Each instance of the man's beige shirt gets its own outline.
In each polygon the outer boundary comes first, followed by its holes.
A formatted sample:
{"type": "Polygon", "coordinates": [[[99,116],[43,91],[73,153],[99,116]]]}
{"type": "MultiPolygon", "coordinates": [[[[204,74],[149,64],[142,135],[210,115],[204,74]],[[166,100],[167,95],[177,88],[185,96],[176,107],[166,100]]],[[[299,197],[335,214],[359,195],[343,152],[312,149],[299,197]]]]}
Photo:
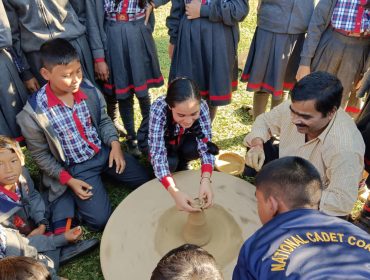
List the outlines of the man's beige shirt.
{"type": "Polygon", "coordinates": [[[305,143],[305,134],[299,133],[296,127],[291,121],[290,108],[291,101],[288,100],[270,111],[257,117],[252,127],[251,131],[246,137],[246,142],[249,146],[253,138],[260,137],[265,143],[273,135],[280,136],[279,153],[279,157],[290,156],[298,156],[309,160],[318,170],[324,184],[324,189],[320,204],[320,210],[330,215],[339,216],[346,215],[350,213],[357,198],[358,188],[358,184],[362,177],[363,165],[365,146],[362,136],[350,116],[340,108],[335,115],[325,130],[316,138],[305,143]]]}

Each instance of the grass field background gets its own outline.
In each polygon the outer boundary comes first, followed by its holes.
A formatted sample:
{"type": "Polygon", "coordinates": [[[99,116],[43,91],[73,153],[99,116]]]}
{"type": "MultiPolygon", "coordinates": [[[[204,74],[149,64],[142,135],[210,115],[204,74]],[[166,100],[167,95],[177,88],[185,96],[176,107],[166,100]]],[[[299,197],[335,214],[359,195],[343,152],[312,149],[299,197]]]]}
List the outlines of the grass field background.
{"type": "MultiPolygon", "coordinates": [[[[233,103],[227,106],[220,107],[213,125],[213,141],[223,150],[233,151],[245,155],[245,149],[241,144],[244,137],[250,130],[252,120],[245,108],[246,105],[251,105],[252,101],[251,95],[245,91],[245,85],[240,83],[237,91],[233,93],[233,103]]],[[[100,267],[99,250],[98,248],[90,253],[62,267],[58,274],[69,279],[87,280],[104,279],[100,267]]],[[[167,82],[170,65],[170,61],[167,53],[169,39],[165,22],[170,10],[170,3],[168,5],[155,10],[156,24],[154,34],[156,44],[162,72],[167,82]]],[[[247,52],[254,33],[256,21],[256,12],[257,0],[250,0],[250,11],[248,17],[240,25],[240,34],[239,53],[243,59],[247,52]]],[[[113,207],[115,207],[130,193],[129,189],[109,181],[103,180],[106,184],[113,207]]],[[[39,175],[39,170],[27,154],[27,164],[33,177],[37,179],[39,175]]],[[[166,89],[166,85],[158,89],[151,90],[152,100],[161,95],[165,94],[166,89]]],[[[86,239],[94,237],[101,238],[102,234],[89,232],[85,227],[83,239],[86,239]]],[[[135,122],[138,127],[141,119],[137,102],[135,105],[136,111],[135,122]]],[[[241,62],[244,66],[245,59],[241,62]]],[[[358,210],[362,205],[357,205],[358,210]]],[[[198,167],[197,162],[193,166],[198,167]]],[[[122,279],[126,279],[123,274],[122,279]]]]}

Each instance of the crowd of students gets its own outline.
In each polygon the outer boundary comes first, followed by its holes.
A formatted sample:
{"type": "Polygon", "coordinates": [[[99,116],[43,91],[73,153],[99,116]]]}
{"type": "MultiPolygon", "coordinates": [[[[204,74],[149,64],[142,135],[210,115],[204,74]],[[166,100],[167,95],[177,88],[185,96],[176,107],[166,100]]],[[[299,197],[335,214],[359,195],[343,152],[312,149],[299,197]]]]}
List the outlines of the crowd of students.
{"type": "MultiPolygon", "coordinates": [[[[3,0],[0,4],[0,64],[3,70],[0,80],[0,215],[0,257],[17,256],[33,257],[47,264],[53,279],[59,265],[97,245],[97,239],[79,241],[81,233],[80,223],[95,231],[103,230],[111,213],[110,201],[101,177],[104,173],[126,186],[136,188],[155,176],[169,192],[180,211],[201,211],[192,207],[193,199],[179,189],[172,177],[173,172],[188,169],[189,161],[201,158],[201,171],[199,194],[207,209],[213,202],[211,180],[215,156],[219,149],[212,141],[212,121],[216,118],[217,107],[230,104],[233,91],[238,87],[238,44],[240,40],[239,23],[245,19],[249,11],[248,0],[171,1],[171,10],[166,22],[169,36],[169,54],[171,61],[167,93],[151,103],[149,89],[164,85],[153,34],[155,9],[170,1],[116,0],[93,1],[57,0],[48,1],[20,0],[3,0]],[[18,143],[25,145],[41,172],[41,185],[35,188],[24,163],[24,157],[18,143]],[[143,121],[136,132],[134,124],[134,94],[138,99],[143,121]],[[122,151],[119,136],[126,136],[129,154],[122,151]],[[148,158],[153,168],[146,168],[137,160],[142,156],[148,158]]],[[[369,236],[339,218],[346,219],[357,199],[357,190],[367,158],[367,105],[362,113],[362,135],[352,118],[360,112],[361,99],[369,89],[370,3],[364,0],[260,0],[258,4],[257,25],[241,79],[253,94],[253,116],[255,121],[244,141],[247,150],[245,176],[257,176],[257,197],[259,214],[264,225],[243,247],[234,274],[234,279],[252,279],[290,276],[314,278],[321,272],[307,265],[303,270],[301,261],[294,252],[305,249],[308,255],[317,256],[326,242],[308,235],[331,221],[336,227],[325,228],[325,232],[349,237],[318,257],[333,260],[321,266],[334,268],[324,273],[334,273],[336,265],[346,269],[352,258],[358,266],[345,272],[349,275],[369,276],[362,266],[361,257],[369,259],[369,236]],[[286,239],[292,236],[304,236],[292,251],[282,252],[279,258],[274,255],[286,239]],[[276,228],[283,216],[288,227],[284,234],[275,230],[272,244],[263,232],[268,227],[276,228]],[[361,248],[345,259],[332,258],[325,254],[349,249],[353,246],[361,248]],[[264,113],[271,94],[271,111],[264,113]],[[280,142],[278,146],[272,142],[277,136],[280,142]],[[308,176],[308,181],[298,180],[308,176]],[[312,222],[309,226],[305,217],[312,222]]],[[[174,279],[158,275],[169,272],[165,266],[172,261],[162,260],[151,279],[174,279]]],[[[189,249],[194,256],[203,251],[189,245],[168,254],[164,260],[189,249]]],[[[222,279],[216,270],[209,279],[222,279]]],[[[200,259],[213,263],[206,254],[200,259]]]]}

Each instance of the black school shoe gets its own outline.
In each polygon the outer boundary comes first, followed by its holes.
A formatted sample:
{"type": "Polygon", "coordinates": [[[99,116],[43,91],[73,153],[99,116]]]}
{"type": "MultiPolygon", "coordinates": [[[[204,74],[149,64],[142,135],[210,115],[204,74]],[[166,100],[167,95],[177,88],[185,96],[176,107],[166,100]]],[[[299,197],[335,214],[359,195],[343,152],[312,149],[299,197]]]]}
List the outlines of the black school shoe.
{"type": "Polygon", "coordinates": [[[66,246],[61,249],[60,257],[59,261],[60,265],[63,265],[70,261],[74,258],[84,254],[88,252],[98,245],[99,243],[99,239],[93,238],[95,239],[83,240],[82,240],[76,243],[72,244],[66,246]]]}

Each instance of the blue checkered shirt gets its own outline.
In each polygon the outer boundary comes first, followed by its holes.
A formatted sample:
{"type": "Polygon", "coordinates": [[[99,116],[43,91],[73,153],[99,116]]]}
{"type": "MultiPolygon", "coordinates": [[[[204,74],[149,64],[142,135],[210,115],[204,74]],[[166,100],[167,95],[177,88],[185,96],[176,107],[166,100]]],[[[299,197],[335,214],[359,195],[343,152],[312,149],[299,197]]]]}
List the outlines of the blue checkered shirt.
{"type": "MultiPolygon", "coordinates": [[[[163,178],[171,175],[167,159],[167,152],[165,140],[164,138],[167,120],[167,110],[168,106],[165,100],[165,96],[161,96],[152,104],[150,113],[148,141],[150,149],[150,153],[151,161],[154,171],[156,177],[161,180],[163,178]]],[[[211,142],[211,125],[209,111],[207,104],[203,99],[200,108],[200,115],[199,122],[203,133],[211,142]]],[[[214,166],[214,156],[207,152],[208,148],[206,143],[202,142],[202,140],[197,138],[198,150],[202,165],[207,164],[214,166]]],[[[178,136],[180,133],[180,125],[176,124],[174,136],[178,136]]]]}
{"type": "Polygon", "coordinates": [[[7,242],[6,236],[4,230],[4,229],[0,224],[0,259],[5,258],[6,256],[6,240],[7,242]]]}
{"type": "Polygon", "coordinates": [[[145,12],[145,9],[141,9],[138,4],[139,2],[136,0],[122,0],[116,7],[115,1],[113,0],[104,0],[104,7],[106,14],[120,14],[123,12],[129,14],[136,14],[145,12]],[[126,4],[126,8],[125,6],[126,10],[123,9],[126,4]]]}
{"type": "Polygon", "coordinates": [[[360,0],[338,0],[333,12],[331,20],[331,24],[334,28],[344,30],[350,32],[359,32],[357,33],[368,31],[370,30],[370,10],[362,8],[361,2],[367,2],[360,0]],[[362,15],[358,13],[362,13],[362,15]]]}
{"type": "Polygon", "coordinates": [[[74,94],[74,104],[72,108],[66,105],[55,96],[51,89],[49,84],[46,84],[40,91],[37,96],[37,104],[46,115],[62,147],[66,160],[66,164],[69,165],[83,162],[93,157],[101,148],[101,141],[95,127],[92,125],[90,113],[86,103],[84,100],[88,97],[80,90],[74,94]]]}

